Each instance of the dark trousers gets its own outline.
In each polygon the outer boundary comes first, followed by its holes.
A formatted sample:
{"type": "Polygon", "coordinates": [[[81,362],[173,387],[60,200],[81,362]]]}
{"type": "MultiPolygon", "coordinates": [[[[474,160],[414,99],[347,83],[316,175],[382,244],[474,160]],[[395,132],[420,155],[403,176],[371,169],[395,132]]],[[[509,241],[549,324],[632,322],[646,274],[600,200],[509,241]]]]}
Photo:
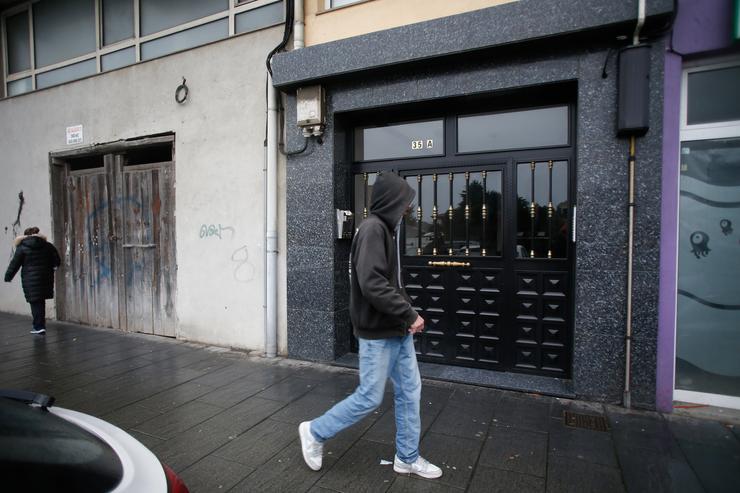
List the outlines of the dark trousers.
{"type": "Polygon", "coordinates": [[[45,300],[40,300],[38,301],[29,302],[31,309],[33,320],[33,328],[36,330],[44,328],[45,330],[45,300]]]}

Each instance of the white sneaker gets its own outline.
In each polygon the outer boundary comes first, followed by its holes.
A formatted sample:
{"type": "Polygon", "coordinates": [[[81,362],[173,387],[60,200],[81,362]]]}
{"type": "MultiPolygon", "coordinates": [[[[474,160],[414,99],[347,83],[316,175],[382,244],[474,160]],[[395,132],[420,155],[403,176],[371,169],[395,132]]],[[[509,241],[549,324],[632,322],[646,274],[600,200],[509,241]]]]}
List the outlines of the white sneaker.
{"type": "Polygon", "coordinates": [[[322,466],[323,444],[314,438],[310,430],[310,422],[306,421],[301,423],[299,426],[299,433],[304,461],[312,470],[316,471],[320,470],[322,466]]]}
{"type": "Polygon", "coordinates": [[[398,473],[407,474],[415,474],[424,478],[433,479],[441,477],[443,473],[440,468],[432,464],[422,457],[420,455],[415,462],[410,464],[405,463],[399,459],[397,454],[394,459],[394,471],[398,473]]]}
{"type": "Polygon", "coordinates": [[[44,328],[40,328],[42,329],[34,329],[29,332],[32,334],[45,334],[45,332],[46,332],[44,328]]]}

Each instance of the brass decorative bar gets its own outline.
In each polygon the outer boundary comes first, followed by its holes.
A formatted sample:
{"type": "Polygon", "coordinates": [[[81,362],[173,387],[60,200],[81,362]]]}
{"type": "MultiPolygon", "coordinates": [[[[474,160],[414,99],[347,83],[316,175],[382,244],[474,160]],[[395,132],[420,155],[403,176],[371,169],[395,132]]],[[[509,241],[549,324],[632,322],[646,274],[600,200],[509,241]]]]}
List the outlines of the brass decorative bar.
{"type": "Polygon", "coordinates": [[[530,245],[531,255],[530,255],[533,259],[535,256],[535,220],[536,216],[535,187],[536,178],[535,180],[536,165],[535,161],[530,162],[531,178],[531,194],[530,217],[531,215],[530,223],[530,235],[531,247],[530,245]]]}
{"type": "Polygon", "coordinates": [[[423,222],[422,207],[421,208],[422,200],[422,179],[421,175],[417,175],[417,198],[418,202],[417,209],[417,240],[418,242],[417,255],[420,256],[422,255],[422,226],[423,222]]]}
{"type": "Polygon", "coordinates": [[[469,257],[470,235],[470,172],[466,171],[465,174],[465,240],[465,255],[469,257]]]}
{"type": "Polygon", "coordinates": [[[368,174],[366,171],[364,174],[363,172],[364,187],[363,198],[364,202],[363,211],[363,219],[367,218],[368,214],[368,193],[369,189],[368,184],[368,174]]]}
{"type": "Polygon", "coordinates": [[[553,161],[549,159],[548,164],[548,208],[547,233],[548,255],[548,259],[552,258],[552,224],[553,208],[552,204],[553,190],[553,161]]]}
{"type": "Polygon", "coordinates": [[[470,267],[471,264],[469,262],[449,261],[429,261],[428,264],[429,266],[438,267],[470,267]]]}
{"type": "Polygon", "coordinates": [[[435,172],[432,176],[433,184],[433,201],[432,214],[433,236],[433,255],[437,255],[438,248],[439,244],[438,219],[437,207],[438,200],[437,179],[437,175],[435,172]]]}
{"type": "Polygon", "coordinates": [[[486,231],[487,209],[486,203],[487,197],[487,173],[484,169],[482,172],[483,189],[482,200],[482,209],[481,213],[482,217],[481,232],[481,236],[479,239],[481,247],[481,255],[484,256],[486,255],[485,244],[486,246],[486,231]]]}
{"type": "Polygon", "coordinates": [[[454,237],[453,220],[454,216],[453,201],[454,201],[453,186],[454,177],[451,171],[448,176],[449,178],[449,199],[448,218],[449,240],[448,255],[453,256],[453,243],[454,237]]]}

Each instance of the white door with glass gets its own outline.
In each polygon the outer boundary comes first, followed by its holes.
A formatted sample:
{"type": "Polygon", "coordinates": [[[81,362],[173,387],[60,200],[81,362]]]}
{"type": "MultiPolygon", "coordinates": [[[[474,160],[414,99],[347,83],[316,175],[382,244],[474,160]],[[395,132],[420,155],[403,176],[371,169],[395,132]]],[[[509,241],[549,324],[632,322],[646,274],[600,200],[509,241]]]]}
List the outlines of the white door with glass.
{"type": "Polygon", "coordinates": [[[707,404],[740,409],[740,92],[740,61],[685,69],[683,77],[681,122],[677,316],[676,321],[675,400],[707,404]]]}

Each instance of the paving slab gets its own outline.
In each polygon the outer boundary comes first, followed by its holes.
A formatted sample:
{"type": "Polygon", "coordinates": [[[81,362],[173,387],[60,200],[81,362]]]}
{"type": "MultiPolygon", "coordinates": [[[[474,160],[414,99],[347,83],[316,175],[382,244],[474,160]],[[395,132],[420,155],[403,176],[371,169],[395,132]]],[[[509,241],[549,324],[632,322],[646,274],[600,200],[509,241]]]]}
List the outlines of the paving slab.
{"type": "Polygon", "coordinates": [[[477,467],[469,488],[466,490],[470,493],[509,493],[513,492],[522,493],[545,493],[545,479],[540,477],[532,476],[516,472],[498,469],[491,467],[481,465],[477,467]]]}
{"type": "Polygon", "coordinates": [[[511,471],[545,478],[547,465],[548,437],[546,433],[524,430],[502,426],[492,426],[490,430],[480,457],[479,463],[499,469],[511,471]]]}

